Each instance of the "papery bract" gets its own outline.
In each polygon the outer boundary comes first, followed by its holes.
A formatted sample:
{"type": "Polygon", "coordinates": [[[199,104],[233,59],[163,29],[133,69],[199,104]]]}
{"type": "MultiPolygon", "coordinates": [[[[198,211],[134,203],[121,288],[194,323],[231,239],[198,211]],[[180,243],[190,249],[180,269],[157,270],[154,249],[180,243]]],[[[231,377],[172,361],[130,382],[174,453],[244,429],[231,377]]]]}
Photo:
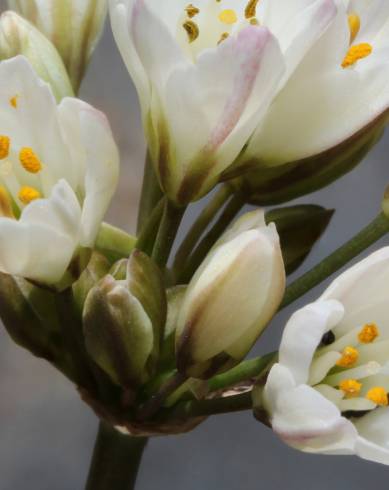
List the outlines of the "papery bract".
{"type": "Polygon", "coordinates": [[[39,79],[25,58],[20,56],[0,63],[0,270],[41,282],[53,284],[61,280],[79,248],[92,248],[104,215],[116,186],[118,175],[118,153],[108,122],[103,114],[80,100],[72,98],[64,98],[58,106],[49,86],[39,79]]]}
{"type": "Polygon", "coordinates": [[[388,402],[389,382],[389,325],[387,316],[389,268],[389,247],[377,251],[338,277],[317,301],[299,310],[291,317],[284,331],[279,353],[279,362],[271,368],[264,390],[259,385],[254,391],[254,406],[263,405],[268,412],[273,429],[287,444],[306,452],[332,454],[355,454],[363,458],[389,465],[389,411],[388,402]]]}

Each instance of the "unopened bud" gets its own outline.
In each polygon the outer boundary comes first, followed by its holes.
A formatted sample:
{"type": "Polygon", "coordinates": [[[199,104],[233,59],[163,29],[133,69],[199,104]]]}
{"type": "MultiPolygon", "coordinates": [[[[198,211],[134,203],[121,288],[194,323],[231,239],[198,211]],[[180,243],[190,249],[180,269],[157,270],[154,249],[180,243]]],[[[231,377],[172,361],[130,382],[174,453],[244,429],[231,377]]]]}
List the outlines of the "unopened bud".
{"type": "Polygon", "coordinates": [[[90,291],[86,300],[84,311],[84,331],[87,349],[90,355],[101,368],[107,372],[116,383],[126,387],[133,387],[144,383],[154,374],[159,355],[163,334],[163,329],[166,319],[166,297],[161,273],[148,256],[138,251],[134,251],[127,262],[127,274],[125,280],[116,280],[113,276],[107,275],[90,291]]]}
{"type": "Polygon", "coordinates": [[[279,235],[286,273],[290,274],[296,270],[304,261],[307,257],[315,244],[320,238],[326,229],[334,213],[334,210],[328,210],[320,206],[314,205],[298,205],[276,209],[266,213],[266,221],[269,223],[274,221],[279,235]]]}
{"type": "Polygon", "coordinates": [[[241,360],[248,352],[276,311],[283,296],[285,284],[285,274],[278,236],[274,225],[266,226],[263,211],[254,211],[243,216],[225,233],[210,252],[192,279],[185,294],[178,318],[176,345],[178,369],[188,376],[204,379],[230,367],[241,360]]]}
{"type": "Polygon", "coordinates": [[[26,20],[10,10],[1,15],[0,20],[0,60],[8,59],[18,55],[22,55],[26,57],[40,78],[49,83],[58,102],[64,97],[73,95],[73,90],[63,62],[55,47],[42,33],[26,20]]]}
{"type": "Polygon", "coordinates": [[[8,0],[9,6],[31,22],[49,39],[53,42],[61,56],[67,69],[75,91],[77,91],[84,74],[87,65],[101,34],[107,11],[107,0],[8,0]]]}

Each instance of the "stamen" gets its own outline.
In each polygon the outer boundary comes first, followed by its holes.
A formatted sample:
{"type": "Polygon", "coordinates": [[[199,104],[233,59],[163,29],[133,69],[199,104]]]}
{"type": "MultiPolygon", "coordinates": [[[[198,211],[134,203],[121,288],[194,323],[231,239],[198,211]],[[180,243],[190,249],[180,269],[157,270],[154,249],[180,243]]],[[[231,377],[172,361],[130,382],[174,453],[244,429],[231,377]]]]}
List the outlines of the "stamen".
{"type": "Polygon", "coordinates": [[[193,18],[194,17],[200,13],[200,10],[192,4],[189,4],[185,9],[186,12],[189,18],[193,18]]]}
{"type": "Polygon", "coordinates": [[[40,160],[31,148],[25,147],[20,150],[19,157],[20,162],[26,171],[34,174],[39,172],[42,168],[42,164],[40,160]]]}
{"type": "Polygon", "coordinates": [[[188,35],[189,41],[191,43],[195,41],[198,38],[199,34],[199,29],[196,23],[190,20],[188,20],[183,24],[183,28],[184,28],[188,35]]]}
{"type": "Polygon", "coordinates": [[[224,41],[229,37],[229,33],[225,32],[224,34],[223,32],[217,44],[219,45],[220,44],[224,41]]]}
{"type": "Polygon", "coordinates": [[[0,216],[4,217],[15,218],[12,207],[12,203],[8,192],[3,186],[0,186],[0,216]]]}
{"type": "Polygon", "coordinates": [[[350,398],[358,396],[361,390],[362,386],[363,385],[356,380],[352,379],[347,379],[340,382],[339,387],[344,393],[346,398],[350,398]]]}
{"type": "Polygon", "coordinates": [[[368,43],[362,43],[357,45],[351,46],[349,50],[342,63],[342,67],[345,68],[349,67],[353,65],[358,61],[369,56],[373,50],[373,46],[368,43]]]}
{"type": "Polygon", "coordinates": [[[255,18],[251,18],[250,20],[250,24],[254,26],[258,26],[259,24],[259,23],[258,19],[254,17],[255,18]]]}
{"type": "Polygon", "coordinates": [[[389,401],[388,399],[388,395],[383,387],[374,387],[368,391],[366,395],[367,399],[373,402],[377,405],[383,406],[387,406],[389,401]]]}
{"type": "Polygon", "coordinates": [[[7,136],[0,135],[0,160],[7,158],[9,154],[10,144],[10,138],[7,136]]]}
{"type": "Polygon", "coordinates": [[[11,97],[9,100],[10,105],[15,109],[17,109],[18,105],[18,101],[19,95],[14,95],[16,96],[11,97]]]}
{"type": "Polygon", "coordinates": [[[378,328],[376,324],[374,323],[370,323],[365,325],[364,326],[358,335],[358,339],[360,343],[367,344],[372,343],[379,335],[380,333],[378,328]]]}
{"type": "Polygon", "coordinates": [[[256,16],[256,9],[259,2],[259,0],[249,0],[249,1],[245,9],[245,18],[248,19],[249,19],[256,16]]]}
{"type": "Polygon", "coordinates": [[[239,20],[235,11],[231,9],[226,9],[222,11],[221,11],[218,17],[221,22],[225,24],[229,24],[230,25],[235,23],[239,20]]]}
{"type": "Polygon", "coordinates": [[[337,366],[346,368],[351,366],[356,363],[359,357],[359,353],[358,350],[351,346],[347,346],[344,350],[343,349],[342,356],[336,363],[337,366]]]}
{"type": "Polygon", "coordinates": [[[350,44],[352,44],[357,36],[360,30],[361,24],[360,18],[356,13],[352,13],[348,16],[348,20],[350,31],[350,44]]]}
{"type": "Polygon", "coordinates": [[[27,186],[23,186],[20,190],[18,194],[18,196],[21,202],[26,205],[33,201],[34,200],[41,198],[41,196],[40,192],[32,187],[27,186]]]}

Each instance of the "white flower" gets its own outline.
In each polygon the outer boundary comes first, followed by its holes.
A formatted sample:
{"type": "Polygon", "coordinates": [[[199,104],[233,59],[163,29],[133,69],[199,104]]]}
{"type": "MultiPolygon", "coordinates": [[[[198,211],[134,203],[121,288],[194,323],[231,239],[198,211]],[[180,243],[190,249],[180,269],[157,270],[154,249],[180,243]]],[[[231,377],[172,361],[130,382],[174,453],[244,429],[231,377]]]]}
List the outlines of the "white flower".
{"type": "Polygon", "coordinates": [[[388,403],[389,381],[389,320],[388,316],[389,246],[374,253],[338,277],[318,300],[295,313],[286,325],[279,352],[279,362],[272,367],[262,395],[260,387],[256,388],[254,400],[260,396],[269,414],[273,429],[287,444],[307,452],[333,454],[356,454],[363,458],[389,465],[389,410],[388,403]]]}
{"type": "Polygon", "coordinates": [[[320,155],[341,145],[336,153],[327,154],[327,161],[342,151],[350,153],[350,149],[376,124],[381,129],[384,121],[382,121],[389,106],[389,86],[387,82],[389,75],[389,2],[385,0],[338,0],[338,14],[326,32],[314,45],[304,58],[270,109],[263,124],[259,126],[239,164],[252,164],[268,166],[276,166],[320,155]]]}
{"type": "Polygon", "coordinates": [[[107,11],[107,0],[8,0],[9,7],[22,15],[31,22],[52,41],[58,50],[67,68],[75,90],[77,90],[83,76],[87,64],[96,46],[103,27],[107,11]]]}
{"type": "Polygon", "coordinates": [[[55,283],[62,278],[78,247],[92,247],[101,222],[116,186],[118,174],[118,153],[107,120],[103,114],[78,99],[65,98],[58,106],[48,85],[39,79],[25,58],[20,56],[0,63],[0,215],[0,271],[47,283],[55,283]]]}
{"type": "Polygon", "coordinates": [[[179,368],[194,377],[200,377],[212,374],[212,360],[220,368],[228,362],[236,363],[245,356],[276,311],[284,294],[285,280],[284,266],[277,233],[274,224],[266,226],[263,211],[254,211],[241,217],[222,237],[211,250],[192,279],[183,297],[177,320],[176,341],[177,364],[179,368]]]}
{"type": "Polygon", "coordinates": [[[152,0],[110,0],[111,21],[117,43],[139,94],[150,151],[162,186],[172,200],[182,204],[199,198],[213,186],[221,174],[236,158],[252,133],[261,121],[278,89],[290,75],[313,43],[325,30],[336,13],[333,0],[237,0],[193,0],[192,4],[185,0],[165,0],[159,3],[152,0]]]}

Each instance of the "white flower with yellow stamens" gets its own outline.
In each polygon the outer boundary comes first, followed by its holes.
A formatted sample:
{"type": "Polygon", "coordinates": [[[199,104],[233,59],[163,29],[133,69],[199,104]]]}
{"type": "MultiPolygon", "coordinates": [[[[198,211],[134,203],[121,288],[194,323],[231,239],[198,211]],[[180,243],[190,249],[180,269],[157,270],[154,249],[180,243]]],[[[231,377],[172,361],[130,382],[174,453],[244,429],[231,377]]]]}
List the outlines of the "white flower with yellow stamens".
{"type": "Polygon", "coordinates": [[[337,12],[333,0],[192,0],[165,0],[159,3],[152,0],[110,0],[110,9],[113,31],[120,50],[138,91],[151,155],[162,187],[173,201],[183,204],[199,198],[213,186],[223,171],[235,160],[254,130],[262,120],[274,96],[313,44],[324,32],[337,12]]]}
{"type": "Polygon", "coordinates": [[[307,452],[333,454],[356,454],[360,457],[389,465],[389,410],[388,403],[389,381],[389,321],[388,316],[389,246],[374,253],[338,277],[318,300],[296,312],[289,321],[284,332],[279,353],[279,361],[271,369],[264,390],[258,386],[254,392],[254,404],[262,405],[268,412],[273,429],[288,445],[307,452]]]}
{"type": "MultiPolygon", "coordinates": [[[[292,163],[316,161],[326,164],[334,158],[344,161],[351,156],[355,159],[361,159],[365,134],[372,133],[372,141],[377,141],[377,132],[372,132],[375,127],[381,131],[386,119],[386,113],[389,107],[389,86],[387,82],[389,74],[389,2],[385,0],[337,0],[338,14],[330,27],[309,51],[275,101],[262,124],[251,139],[247,149],[238,164],[257,167],[259,179],[262,167],[272,167],[292,163]]],[[[253,176],[250,172],[247,180],[252,182],[253,176]]]]}
{"type": "Polygon", "coordinates": [[[92,247],[100,225],[116,186],[118,174],[118,154],[107,120],[103,114],[84,102],[73,98],[65,98],[58,106],[48,85],[39,79],[25,58],[20,56],[0,63],[0,271],[51,284],[60,281],[79,247],[92,247]]]}
{"type": "Polygon", "coordinates": [[[83,77],[86,67],[95,48],[103,28],[107,12],[107,0],[8,0],[9,7],[19,13],[37,27],[56,47],[62,58],[67,69],[74,88],[77,90],[83,77]]]}

